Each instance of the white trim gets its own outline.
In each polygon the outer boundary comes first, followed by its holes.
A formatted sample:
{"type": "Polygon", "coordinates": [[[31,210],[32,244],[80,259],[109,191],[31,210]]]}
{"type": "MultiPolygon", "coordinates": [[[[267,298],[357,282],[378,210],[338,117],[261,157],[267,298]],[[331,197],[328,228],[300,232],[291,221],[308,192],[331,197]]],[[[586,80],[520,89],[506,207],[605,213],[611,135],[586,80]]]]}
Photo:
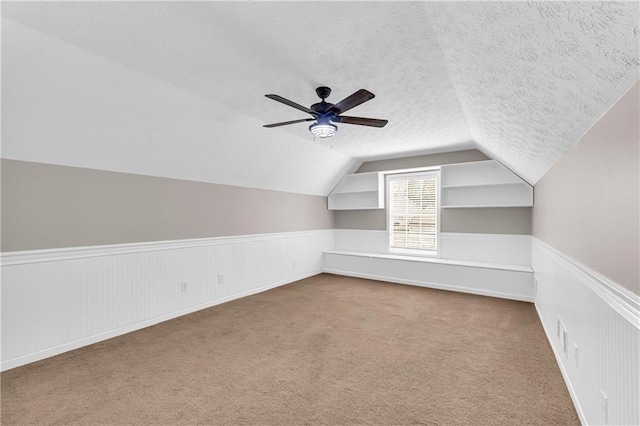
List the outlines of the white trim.
{"type": "Polygon", "coordinates": [[[322,272],[333,274],[388,282],[444,290],[473,294],[526,302],[533,302],[533,297],[529,297],[516,294],[505,293],[488,290],[473,288],[434,283],[425,281],[409,280],[386,276],[330,269],[325,268],[322,272]]]}
{"type": "Polygon", "coordinates": [[[579,262],[565,255],[556,249],[541,241],[534,237],[530,237],[533,245],[537,245],[553,258],[566,270],[582,282],[613,309],[637,328],[640,329],[640,297],[620,285],[590,269],[579,262]]]}
{"type": "Polygon", "coordinates": [[[458,266],[476,268],[502,270],[532,273],[531,267],[519,265],[513,265],[482,262],[432,257],[395,254],[373,253],[334,250],[332,251],[325,251],[326,254],[333,254],[351,256],[371,258],[390,259],[417,262],[433,263],[454,266],[458,266]]]}
{"type": "Polygon", "coordinates": [[[133,324],[81,339],[22,356],[7,360],[0,363],[0,371],[4,371],[60,354],[89,345],[138,330],[172,319],[244,297],[259,293],[322,273],[322,271],[314,271],[314,272],[301,275],[240,293],[207,302],[133,324]]]}
{"type": "Polygon", "coordinates": [[[385,202],[384,206],[386,213],[386,237],[387,241],[386,250],[387,253],[403,253],[412,254],[416,256],[439,257],[441,252],[440,248],[441,218],[441,191],[440,187],[441,183],[441,170],[439,165],[435,167],[430,167],[419,169],[405,169],[414,171],[399,173],[387,173],[384,175],[385,195],[385,202]],[[436,250],[414,250],[407,248],[403,248],[391,247],[391,236],[393,229],[391,222],[390,194],[389,185],[390,180],[401,175],[408,176],[425,176],[434,175],[436,179],[436,250]]]}
{"type": "Polygon", "coordinates": [[[444,263],[447,265],[463,266],[464,267],[479,268],[511,271],[532,273],[533,271],[530,266],[517,265],[503,264],[483,262],[472,261],[458,260],[446,259],[444,263]]]}
{"type": "Polygon", "coordinates": [[[333,250],[324,252],[324,253],[329,254],[333,254],[351,256],[373,258],[392,259],[399,260],[403,260],[417,262],[445,264],[445,259],[434,257],[421,256],[417,256],[397,254],[376,253],[345,251],[333,250]]]}
{"type": "Polygon", "coordinates": [[[421,167],[402,169],[391,170],[379,171],[380,174],[385,175],[394,174],[417,173],[423,172],[440,171],[442,166],[427,166],[425,167],[421,167]]]}
{"type": "Polygon", "coordinates": [[[300,237],[335,231],[332,229],[319,230],[247,235],[216,237],[192,239],[160,241],[137,243],[117,244],[36,250],[8,252],[0,253],[0,266],[5,266],[74,259],[135,253],[207,246],[226,244],[251,240],[262,240],[300,237]]]}
{"type": "Polygon", "coordinates": [[[437,250],[415,249],[389,247],[388,254],[395,254],[411,256],[419,258],[422,257],[427,257],[438,258],[439,254],[437,250]]]}
{"type": "MultiPolygon", "coordinates": [[[[439,240],[440,250],[439,257],[445,259],[452,259],[464,261],[510,265],[531,266],[531,244],[530,235],[512,234],[484,234],[440,232],[439,240]]],[[[370,253],[389,254],[387,240],[387,230],[370,230],[336,229],[335,234],[335,250],[342,251],[370,253]]]]}
{"type": "Polygon", "coordinates": [[[531,205],[519,204],[501,204],[483,205],[479,205],[476,204],[472,205],[448,205],[440,207],[445,209],[468,208],[514,208],[527,207],[531,207],[531,205]]]}
{"type": "Polygon", "coordinates": [[[552,350],[558,366],[561,372],[562,376],[571,398],[579,418],[582,425],[588,425],[587,420],[579,401],[575,390],[570,380],[561,357],[556,348],[554,341],[546,328],[541,314],[537,305],[534,302],[535,309],[545,334],[552,350]]]}

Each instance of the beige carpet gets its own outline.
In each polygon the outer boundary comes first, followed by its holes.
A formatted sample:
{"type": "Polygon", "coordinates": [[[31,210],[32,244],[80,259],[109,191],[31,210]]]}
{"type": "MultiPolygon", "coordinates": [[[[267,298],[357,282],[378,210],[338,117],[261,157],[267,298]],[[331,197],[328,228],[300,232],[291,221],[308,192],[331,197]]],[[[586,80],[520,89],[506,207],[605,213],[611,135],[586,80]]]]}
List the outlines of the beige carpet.
{"type": "Polygon", "coordinates": [[[260,294],[234,301],[1,374],[1,424],[84,424],[273,424],[294,425],[311,424],[542,425],[579,423],[556,362],[532,304],[323,274],[260,294]]]}

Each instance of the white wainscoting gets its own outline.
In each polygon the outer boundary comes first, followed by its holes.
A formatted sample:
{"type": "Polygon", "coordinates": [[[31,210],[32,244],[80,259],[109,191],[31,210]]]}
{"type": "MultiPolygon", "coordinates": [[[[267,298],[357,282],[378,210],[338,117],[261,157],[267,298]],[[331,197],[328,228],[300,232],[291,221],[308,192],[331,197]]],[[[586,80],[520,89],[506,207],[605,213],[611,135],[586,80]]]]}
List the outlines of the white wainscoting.
{"type": "Polygon", "coordinates": [[[335,251],[325,254],[325,272],[463,292],[526,301],[533,301],[533,279],[530,267],[530,235],[518,235],[454,233],[440,233],[439,248],[439,257],[423,260],[413,257],[390,255],[388,249],[387,232],[378,230],[344,230],[338,229],[335,238],[335,251]]]}
{"type": "Polygon", "coordinates": [[[334,230],[313,231],[217,238],[6,253],[2,254],[2,371],[155,324],[159,322],[278,286],[320,273],[323,267],[322,253],[334,248],[334,230]],[[187,292],[181,290],[181,282],[187,282],[187,292]]]}
{"type": "MultiPolygon", "coordinates": [[[[440,234],[440,258],[500,264],[530,266],[530,235],[494,234],[454,233],[444,233],[440,234]]],[[[355,230],[337,229],[336,234],[336,250],[341,251],[372,253],[388,253],[387,231],[375,230],[355,230]]]]}
{"type": "Polygon", "coordinates": [[[331,251],[324,254],[324,271],[329,273],[418,286],[496,297],[524,301],[533,301],[533,278],[530,268],[522,266],[511,268],[505,265],[438,259],[421,258],[372,253],[331,251]]]}
{"type": "Polygon", "coordinates": [[[532,265],[537,282],[536,307],[577,410],[583,424],[600,425],[640,425],[640,297],[568,257],[537,239],[532,238],[532,265]],[[566,353],[562,348],[558,334],[558,318],[567,332],[566,353]],[[578,345],[578,358],[574,358],[574,344],[578,345]],[[601,390],[606,396],[607,400],[605,409],[601,390]]]}
{"type": "MultiPolygon", "coordinates": [[[[158,323],[162,321],[320,273],[323,269],[352,269],[359,264],[362,271],[352,271],[346,274],[403,283],[465,291],[465,280],[473,278],[478,270],[462,262],[440,259],[430,262],[412,262],[382,256],[376,263],[361,253],[386,254],[386,231],[325,230],[275,234],[6,253],[2,255],[2,371],[158,323]],[[323,263],[323,252],[352,251],[359,255],[332,255],[331,264],[323,263]],[[424,274],[426,268],[432,277],[452,282],[454,286],[429,283],[424,274]],[[188,292],[181,292],[181,282],[187,282],[188,292]],[[224,283],[218,283],[218,275],[224,275],[224,283]]],[[[527,266],[524,261],[529,253],[537,282],[535,304],[583,424],[640,424],[640,298],[534,238],[527,236],[442,233],[440,253],[451,259],[527,266]],[[556,334],[559,317],[567,331],[566,352],[562,350],[556,334]],[[601,389],[607,397],[606,419],[602,404],[601,389]],[[574,342],[579,347],[577,364],[573,355],[574,342]],[[528,250],[522,247],[525,240],[530,241],[528,250]]],[[[506,297],[489,289],[483,294],[506,297]]],[[[525,291],[525,297],[514,297],[524,301],[531,298],[525,291]]],[[[489,266],[481,274],[494,274],[489,266]]]]}

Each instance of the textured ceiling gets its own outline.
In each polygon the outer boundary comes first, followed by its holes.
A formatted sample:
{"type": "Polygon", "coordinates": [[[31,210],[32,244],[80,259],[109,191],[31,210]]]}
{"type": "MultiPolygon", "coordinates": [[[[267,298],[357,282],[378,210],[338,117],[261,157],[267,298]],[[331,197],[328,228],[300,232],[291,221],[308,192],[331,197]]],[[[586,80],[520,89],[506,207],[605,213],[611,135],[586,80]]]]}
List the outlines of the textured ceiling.
{"type": "MultiPolygon", "coordinates": [[[[456,150],[474,144],[534,184],[638,78],[638,4],[605,2],[429,2],[425,3],[365,2],[175,2],[83,2],[3,3],[3,16],[212,101],[264,123],[304,118],[304,114],[263,97],[273,92],[307,106],[317,101],[313,88],[325,84],[335,89],[329,101],[335,102],[362,87],[374,92],[377,98],[350,111],[350,115],[389,119],[389,123],[383,130],[342,124],[335,138],[317,143],[362,160],[397,157],[432,151],[456,150]]],[[[304,123],[280,129],[261,129],[262,134],[281,134],[308,142],[312,139],[304,123]]]]}
{"type": "Polygon", "coordinates": [[[487,154],[498,159],[531,183],[537,182],[546,172],[582,135],[616,101],[638,80],[639,7],[637,2],[531,2],[471,3],[451,2],[430,8],[432,23],[438,34],[456,91],[463,107],[473,136],[487,154]]]}

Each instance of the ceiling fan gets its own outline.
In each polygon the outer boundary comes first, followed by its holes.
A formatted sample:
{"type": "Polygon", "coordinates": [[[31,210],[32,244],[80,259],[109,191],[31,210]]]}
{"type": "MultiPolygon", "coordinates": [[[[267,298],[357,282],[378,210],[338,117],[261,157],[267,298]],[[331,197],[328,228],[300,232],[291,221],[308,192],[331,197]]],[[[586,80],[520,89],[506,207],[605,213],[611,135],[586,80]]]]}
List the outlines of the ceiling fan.
{"type": "Polygon", "coordinates": [[[266,97],[310,114],[314,118],[309,118],[271,124],[262,126],[268,128],[283,126],[302,122],[317,121],[309,127],[310,132],[315,136],[322,138],[332,137],[337,132],[337,127],[334,123],[341,123],[383,128],[388,122],[388,120],[365,118],[339,115],[361,104],[374,98],[374,94],[364,89],[359,90],[336,104],[329,103],[324,100],[331,94],[331,88],[322,86],[315,89],[317,94],[321,98],[321,102],[312,105],[308,108],[277,95],[273,94],[267,94],[266,97]]]}

